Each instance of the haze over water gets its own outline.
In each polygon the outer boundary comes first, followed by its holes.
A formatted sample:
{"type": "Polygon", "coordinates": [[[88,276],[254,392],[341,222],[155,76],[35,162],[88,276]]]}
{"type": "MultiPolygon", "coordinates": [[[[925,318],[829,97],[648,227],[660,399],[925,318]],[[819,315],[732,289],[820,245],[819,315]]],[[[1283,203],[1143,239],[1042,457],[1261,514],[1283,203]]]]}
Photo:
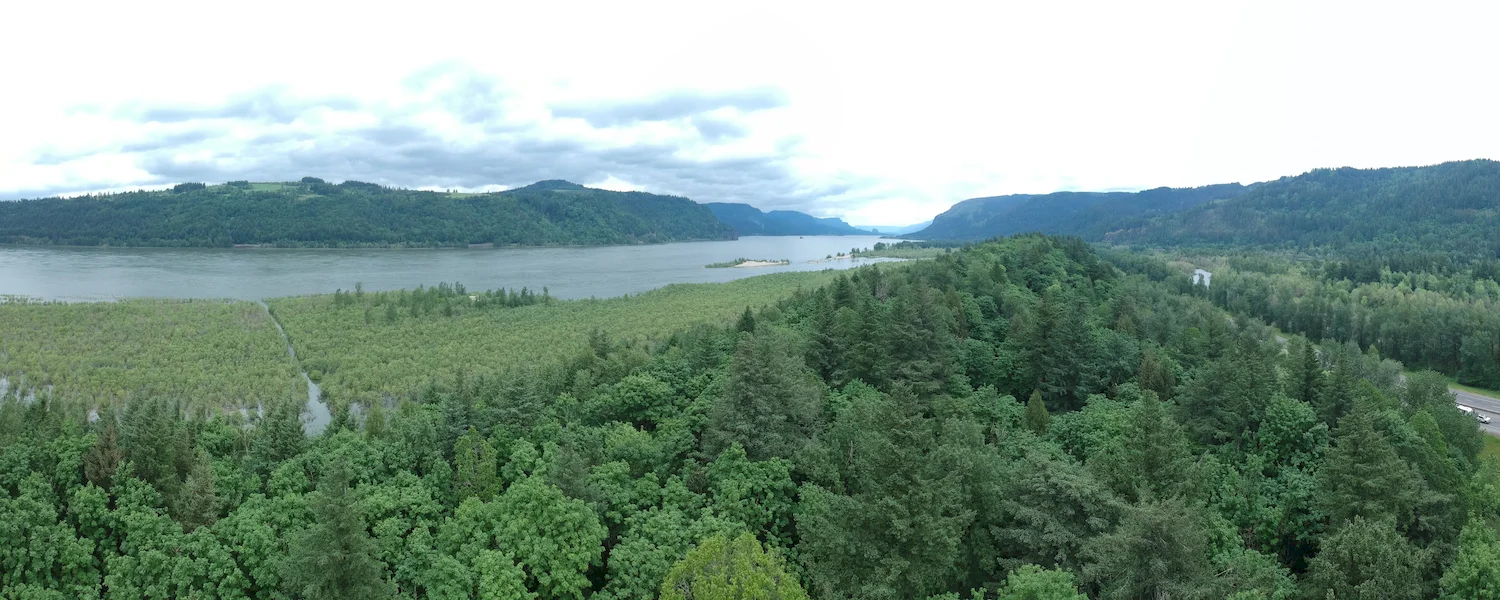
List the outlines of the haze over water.
{"type": "Polygon", "coordinates": [[[51,300],[84,301],[130,297],[258,299],[349,290],[359,281],[371,292],[458,281],[471,290],[527,287],[565,299],[616,296],[643,292],[674,283],[718,282],[777,272],[839,269],[871,263],[882,259],[839,260],[809,263],[854,248],[869,248],[882,239],[874,236],[750,237],[733,241],[695,242],[635,246],[456,249],[250,249],[66,248],[0,245],[0,295],[19,295],[51,300]],[[790,259],[793,264],[773,267],[707,269],[703,265],[737,259],[790,259]]]}

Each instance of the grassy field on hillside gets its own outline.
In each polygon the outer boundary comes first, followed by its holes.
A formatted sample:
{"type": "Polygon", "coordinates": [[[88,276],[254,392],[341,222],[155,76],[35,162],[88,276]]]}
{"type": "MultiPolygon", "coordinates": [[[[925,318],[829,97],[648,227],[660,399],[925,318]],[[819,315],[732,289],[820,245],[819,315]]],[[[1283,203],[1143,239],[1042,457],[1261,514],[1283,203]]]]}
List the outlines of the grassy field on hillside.
{"type": "Polygon", "coordinates": [[[773,274],[714,284],[678,284],[633,296],[599,300],[552,301],[531,306],[459,311],[449,317],[438,311],[417,315],[387,306],[371,306],[347,297],[342,304],[332,295],[283,298],[268,302],[289,335],[303,365],[334,402],[367,401],[387,395],[400,396],[417,390],[430,381],[449,381],[459,373],[478,375],[500,372],[522,363],[535,364],[570,355],[586,347],[590,333],[597,328],[616,340],[643,339],[669,335],[683,327],[704,322],[729,323],[747,307],[767,305],[792,294],[797,288],[812,289],[831,281],[838,272],[830,271],[773,274]]]}
{"type": "Polygon", "coordinates": [[[180,399],[199,406],[240,407],[305,396],[305,386],[278,332],[262,307],[252,302],[131,300],[117,302],[67,304],[14,302],[0,303],[0,375],[8,379],[12,395],[22,388],[43,393],[50,387],[54,397],[91,406],[106,406],[130,398],[152,396],[180,399]]]}

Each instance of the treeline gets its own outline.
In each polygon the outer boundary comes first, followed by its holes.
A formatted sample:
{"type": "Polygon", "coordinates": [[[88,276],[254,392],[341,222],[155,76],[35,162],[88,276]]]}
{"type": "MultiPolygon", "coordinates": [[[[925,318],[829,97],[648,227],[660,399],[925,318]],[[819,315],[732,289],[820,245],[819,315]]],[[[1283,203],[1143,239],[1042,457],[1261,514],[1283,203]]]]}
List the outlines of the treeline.
{"type": "Polygon", "coordinates": [[[1234,270],[1215,273],[1207,295],[1217,304],[1238,314],[1252,315],[1282,328],[1316,339],[1350,341],[1412,366],[1441,371],[1468,385],[1500,389],[1500,284],[1482,268],[1455,272],[1393,272],[1374,263],[1355,263],[1344,261],[1311,268],[1286,265],[1281,273],[1263,273],[1234,270]]]}
{"type": "Polygon", "coordinates": [[[685,198],[593,189],[553,180],[494,194],[458,194],[397,189],[356,181],[331,184],[310,176],[298,182],[267,184],[233,182],[223,185],[181,184],[169,190],[0,202],[0,242],[21,244],[228,247],[236,245],[302,247],[354,247],[383,246],[460,247],[477,244],[516,245],[578,245],[629,244],[735,238],[733,229],[717,220],[709,209],[685,198]]]}
{"type": "Polygon", "coordinates": [[[276,406],[247,428],[236,415],[186,419],[170,399],[142,402],[90,422],[77,407],[4,403],[0,411],[0,593],[12,597],[435,598],[1249,598],[1478,597],[1500,571],[1500,467],[1479,458],[1483,442],[1474,420],[1458,411],[1441,375],[1401,376],[1401,366],[1343,344],[1308,345],[1140,275],[1125,275],[1079,240],[1024,236],[975,246],[897,269],[863,268],[759,311],[745,310],[733,326],[698,326],[654,344],[619,343],[600,333],[573,358],[497,376],[455,378],[402,401],[339,407],[324,435],[303,439],[295,410],[276,406]]]}
{"type": "Polygon", "coordinates": [[[434,287],[419,286],[414,289],[377,292],[364,292],[362,284],[356,284],[355,289],[347,293],[340,288],[333,295],[334,308],[363,307],[366,325],[374,323],[377,307],[385,307],[379,314],[386,324],[396,322],[402,316],[421,317],[425,315],[459,316],[467,312],[498,308],[514,308],[552,302],[553,298],[545,286],[539,295],[524,287],[517,291],[501,288],[470,293],[461,283],[441,283],[434,287]]]}

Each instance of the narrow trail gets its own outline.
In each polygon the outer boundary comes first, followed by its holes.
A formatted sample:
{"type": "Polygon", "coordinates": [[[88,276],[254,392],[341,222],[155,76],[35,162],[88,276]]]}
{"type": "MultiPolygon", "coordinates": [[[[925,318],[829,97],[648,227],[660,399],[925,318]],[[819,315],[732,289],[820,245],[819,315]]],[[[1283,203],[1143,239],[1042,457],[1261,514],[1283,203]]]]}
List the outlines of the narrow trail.
{"type": "Polygon", "coordinates": [[[301,367],[294,348],[282,325],[266,303],[261,300],[255,301],[263,308],[281,336],[289,354],[299,370],[307,385],[308,397],[306,404],[306,411],[309,416],[305,417],[304,430],[307,435],[312,436],[320,434],[326,427],[331,419],[331,414],[326,403],[322,401],[320,388],[301,367]]]}

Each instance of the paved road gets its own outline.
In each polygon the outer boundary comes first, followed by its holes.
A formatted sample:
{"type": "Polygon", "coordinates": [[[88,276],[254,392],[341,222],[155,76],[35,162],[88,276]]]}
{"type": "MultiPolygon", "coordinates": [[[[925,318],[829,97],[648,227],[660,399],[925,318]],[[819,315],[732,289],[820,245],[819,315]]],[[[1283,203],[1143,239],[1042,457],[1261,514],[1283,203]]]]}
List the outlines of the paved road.
{"type": "Polygon", "coordinates": [[[1500,399],[1489,397],[1458,389],[1449,388],[1455,395],[1458,404],[1471,407],[1477,411],[1492,416],[1492,424],[1480,424],[1481,429],[1492,435],[1500,436],[1500,399]]]}

